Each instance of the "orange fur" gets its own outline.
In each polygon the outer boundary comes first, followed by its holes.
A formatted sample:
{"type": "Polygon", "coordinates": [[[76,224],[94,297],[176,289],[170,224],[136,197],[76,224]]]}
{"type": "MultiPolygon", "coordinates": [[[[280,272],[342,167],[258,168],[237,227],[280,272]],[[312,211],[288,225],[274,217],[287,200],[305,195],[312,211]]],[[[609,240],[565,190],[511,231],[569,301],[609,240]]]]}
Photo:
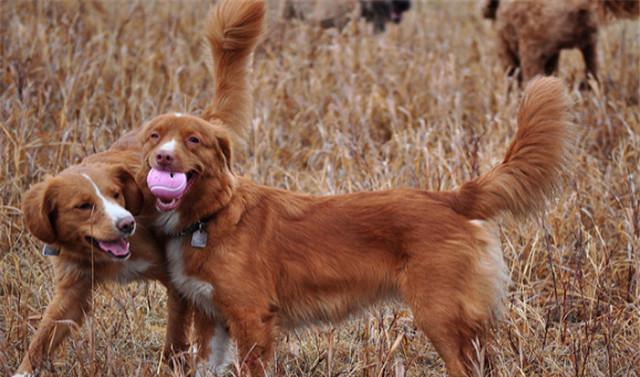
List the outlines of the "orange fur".
{"type": "Polygon", "coordinates": [[[570,105],[561,85],[551,85],[552,79],[542,79],[531,82],[523,100],[518,116],[518,128],[515,140],[511,145],[502,163],[484,175],[463,185],[453,197],[452,206],[457,211],[473,218],[484,219],[491,219],[504,212],[519,216],[526,216],[533,211],[540,212],[547,198],[551,197],[558,190],[561,177],[569,166],[568,162],[572,148],[569,144],[572,129],[563,113],[570,105]]]}
{"type": "Polygon", "coordinates": [[[17,372],[24,375],[36,373],[44,360],[48,358],[68,335],[73,326],[79,326],[91,308],[92,287],[114,282],[121,283],[146,279],[158,280],[168,288],[168,324],[164,351],[166,356],[186,349],[189,307],[171,286],[166,268],[166,262],[162,247],[149,228],[137,221],[135,233],[129,238],[131,246],[131,256],[125,260],[116,260],[86,238],[109,240],[123,238],[123,233],[115,226],[92,183],[112,202],[138,216],[136,220],[143,220],[144,198],[133,177],[140,167],[140,146],[133,131],[116,142],[111,150],[88,157],[80,164],[69,167],[57,175],[31,187],[23,199],[23,211],[27,228],[39,239],[60,248],[60,255],[51,258],[55,273],[55,294],[48,306],[17,372]],[[89,203],[93,208],[80,208],[83,203],[89,203]]]}
{"type": "Polygon", "coordinates": [[[498,52],[505,68],[512,70],[521,69],[521,76],[526,81],[540,74],[550,75],[557,71],[560,51],[564,49],[579,48],[583,56],[587,72],[597,78],[597,39],[598,29],[609,20],[619,18],[638,18],[640,6],[639,0],[575,0],[557,1],[535,0],[503,0],[497,1],[489,0],[485,8],[485,15],[490,18],[492,11],[495,16],[498,36],[498,52]]]}
{"type": "Polygon", "coordinates": [[[251,54],[262,32],[263,24],[264,5],[239,1],[224,3],[209,14],[206,35],[213,59],[213,68],[216,73],[215,78],[215,94],[211,105],[203,115],[204,120],[219,119],[226,123],[231,131],[242,134],[251,120],[252,98],[250,94],[248,78],[248,65],[251,54]]]}
{"type": "MultiPolygon", "coordinates": [[[[425,332],[443,359],[451,376],[467,376],[474,361],[474,340],[481,340],[489,325],[499,317],[508,279],[495,224],[504,214],[523,215],[538,211],[556,190],[565,171],[569,137],[568,101],[559,79],[543,78],[533,81],[526,90],[518,118],[518,133],[502,164],[454,192],[432,192],[416,189],[399,189],[332,196],[315,196],[262,186],[234,174],[231,163],[229,131],[248,127],[248,114],[232,118],[246,120],[244,124],[226,125],[226,120],[212,116],[205,120],[194,116],[164,114],[147,123],[142,134],[144,161],[139,180],[152,168],[189,173],[190,186],[175,210],[163,213],[159,229],[168,234],[167,253],[171,278],[177,289],[202,310],[195,327],[203,329],[199,341],[209,351],[208,364],[217,370],[224,366],[228,333],[237,343],[244,369],[253,376],[262,376],[273,351],[273,338],[281,331],[317,322],[336,322],[378,301],[400,298],[413,309],[416,325],[425,332]],[[191,246],[191,235],[180,232],[203,219],[209,219],[204,226],[209,238],[204,249],[191,246]],[[162,144],[175,140],[171,165],[158,167],[155,158],[162,144]],[[189,141],[193,135],[201,141],[196,144],[189,141]]],[[[210,20],[235,29],[258,30],[263,18],[247,10],[265,6],[260,0],[223,0],[210,20]],[[229,3],[246,12],[227,13],[229,3]]],[[[249,33],[232,45],[244,55],[253,50],[255,34],[249,33]]],[[[216,75],[237,72],[246,73],[246,60],[224,62],[238,67],[217,66],[216,75]]],[[[244,93],[240,104],[225,103],[225,108],[247,110],[244,93]]],[[[224,76],[224,80],[242,81],[246,78],[224,76]]]]}

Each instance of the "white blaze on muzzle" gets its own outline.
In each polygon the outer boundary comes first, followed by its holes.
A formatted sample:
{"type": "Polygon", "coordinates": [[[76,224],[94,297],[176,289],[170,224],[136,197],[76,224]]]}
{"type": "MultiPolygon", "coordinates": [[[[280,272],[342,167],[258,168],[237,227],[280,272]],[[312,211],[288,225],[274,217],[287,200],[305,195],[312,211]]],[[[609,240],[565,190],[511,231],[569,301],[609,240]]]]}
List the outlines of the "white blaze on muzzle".
{"type": "Polygon", "coordinates": [[[177,140],[173,139],[168,142],[166,142],[160,146],[159,150],[162,151],[172,152],[175,150],[176,146],[176,141],[177,140]]]}
{"type": "MultiPolygon", "coordinates": [[[[117,229],[116,223],[120,220],[125,218],[134,217],[131,213],[117,203],[113,201],[106,198],[92,179],[86,174],[81,175],[90,182],[102,204],[103,207],[106,214],[112,221],[114,226],[117,229]]],[[[135,224],[134,227],[135,230],[135,224]]]]}

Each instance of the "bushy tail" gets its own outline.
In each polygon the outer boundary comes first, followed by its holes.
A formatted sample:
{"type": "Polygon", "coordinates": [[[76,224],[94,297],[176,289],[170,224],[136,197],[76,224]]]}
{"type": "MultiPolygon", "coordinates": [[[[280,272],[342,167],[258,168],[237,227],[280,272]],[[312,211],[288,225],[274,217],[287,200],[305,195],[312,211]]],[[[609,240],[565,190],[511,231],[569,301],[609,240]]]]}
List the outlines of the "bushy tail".
{"type": "Polygon", "coordinates": [[[215,92],[212,104],[204,111],[203,118],[209,121],[216,118],[222,120],[236,135],[242,135],[249,126],[251,120],[252,98],[248,77],[250,57],[262,33],[266,9],[265,0],[222,0],[210,12],[207,23],[206,37],[211,50],[215,85],[215,92]]]}
{"type": "Polygon", "coordinates": [[[571,154],[571,137],[573,129],[569,117],[570,101],[560,80],[549,77],[533,79],[527,86],[518,114],[518,128],[516,136],[509,149],[503,162],[484,175],[463,185],[460,190],[452,195],[452,205],[455,210],[471,218],[478,219],[491,219],[506,214],[520,217],[543,210],[546,201],[559,189],[563,176],[569,168],[569,158],[571,154]]]}

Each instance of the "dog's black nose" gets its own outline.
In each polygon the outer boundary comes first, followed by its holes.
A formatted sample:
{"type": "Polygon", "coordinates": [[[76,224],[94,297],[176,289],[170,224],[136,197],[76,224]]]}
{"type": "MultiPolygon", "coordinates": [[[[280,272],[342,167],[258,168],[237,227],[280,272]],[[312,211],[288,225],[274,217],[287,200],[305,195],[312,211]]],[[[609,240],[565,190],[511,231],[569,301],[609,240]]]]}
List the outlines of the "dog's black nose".
{"type": "Polygon", "coordinates": [[[117,229],[121,232],[125,234],[130,234],[134,231],[135,227],[135,219],[132,217],[126,217],[118,220],[116,224],[117,229]]]}
{"type": "Polygon", "coordinates": [[[172,163],[174,159],[173,153],[169,151],[161,150],[156,154],[156,161],[161,165],[168,165],[172,163]]]}

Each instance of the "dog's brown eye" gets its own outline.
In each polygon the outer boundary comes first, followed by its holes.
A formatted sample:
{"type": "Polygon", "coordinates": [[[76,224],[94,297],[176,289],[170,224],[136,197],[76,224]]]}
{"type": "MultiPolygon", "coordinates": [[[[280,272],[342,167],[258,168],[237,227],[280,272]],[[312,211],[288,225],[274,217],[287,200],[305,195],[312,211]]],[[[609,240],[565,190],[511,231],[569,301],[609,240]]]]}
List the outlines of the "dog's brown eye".
{"type": "Polygon", "coordinates": [[[113,194],[113,198],[117,200],[118,199],[120,198],[120,193],[117,193],[117,192],[113,194]]]}
{"type": "Polygon", "coordinates": [[[196,144],[200,143],[200,139],[194,136],[192,136],[187,139],[189,143],[196,144]]]}
{"type": "Polygon", "coordinates": [[[154,132],[150,134],[150,139],[155,140],[159,139],[160,135],[158,134],[160,133],[154,132]]]}
{"type": "Polygon", "coordinates": [[[93,206],[90,202],[84,202],[77,205],[76,204],[76,208],[82,210],[90,210],[94,207],[93,206]]]}

